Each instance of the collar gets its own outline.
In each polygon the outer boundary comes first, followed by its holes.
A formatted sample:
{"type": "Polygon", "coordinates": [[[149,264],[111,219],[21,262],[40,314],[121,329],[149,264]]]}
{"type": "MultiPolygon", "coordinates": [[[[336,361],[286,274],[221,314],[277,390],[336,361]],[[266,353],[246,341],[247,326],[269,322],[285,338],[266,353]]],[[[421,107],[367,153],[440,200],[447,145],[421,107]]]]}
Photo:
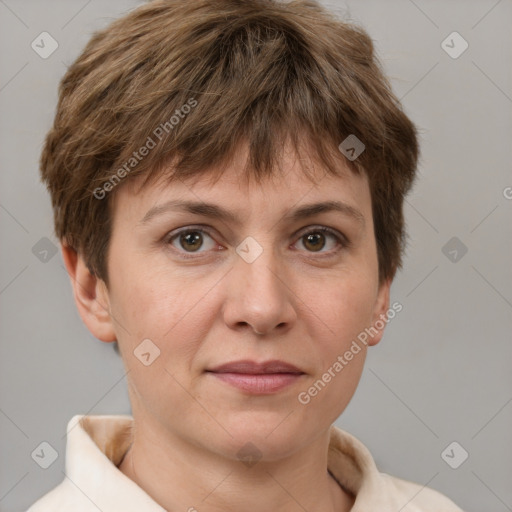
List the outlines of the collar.
{"type": "MultiPolygon", "coordinates": [[[[120,497],[124,497],[123,508],[124,512],[167,512],[141,488],[117,468],[132,442],[133,417],[129,415],[76,415],[68,422],[66,453],[66,476],[100,509],[105,511],[118,510],[120,497]]],[[[328,453],[328,470],[341,486],[357,497],[352,512],[362,512],[376,507],[375,496],[379,497],[378,506],[381,511],[391,510],[393,501],[387,498],[389,490],[369,451],[357,438],[335,426],[331,426],[328,453]]]]}

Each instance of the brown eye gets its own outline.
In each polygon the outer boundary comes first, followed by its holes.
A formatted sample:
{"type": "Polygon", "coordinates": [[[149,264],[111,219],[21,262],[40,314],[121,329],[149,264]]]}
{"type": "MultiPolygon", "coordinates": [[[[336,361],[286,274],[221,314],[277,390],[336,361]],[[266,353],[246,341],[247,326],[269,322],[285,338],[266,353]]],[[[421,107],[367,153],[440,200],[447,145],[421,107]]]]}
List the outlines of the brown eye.
{"type": "Polygon", "coordinates": [[[304,245],[314,251],[318,251],[322,249],[325,245],[325,236],[320,233],[314,233],[303,236],[304,240],[305,240],[304,245]]]}
{"type": "Polygon", "coordinates": [[[195,251],[202,246],[202,236],[196,231],[192,231],[194,232],[189,232],[179,235],[179,242],[181,247],[195,251]]]}
{"type": "Polygon", "coordinates": [[[202,229],[192,229],[188,228],[170,235],[166,240],[166,244],[170,244],[179,252],[183,254],[190,253],[197,253],[201,254],[208,250],[214,248],[216,244],[208,233],[202,229]],[[204,243],[206,239],[210,239],[210,247],[208,247],[208,243],[204,243]],[[205,250],[200,251],[201,247],[205,250]]]}
{"type": "MultiPolygon", "coordinates": [[[[172,245],[173,251],[183,258],[188,258],[199,257],[218,247],[215,241],[209,233],[204,228],[197,228],[190,227],[169,233],[164,240],[166,245],[172,245]]],[[[299,240],[302,244],[308,253],[318,253],[319,255],[332,256],[342,249],[350,246],[350,243],[345,236],[337,231],[330,228],[319,226],[306,232],[299,236],[299,240]],[[326,246],[328,250],[323,250],[326,246]],[[329,238],[331,242],[329,247],[329,238]]]]}
{"type": "Polygon", "coordinates": [[[317,253],[321,254],[326,253],[336,252],[344,247],[348,247],[349,244],[347,239],[336,231],[326,227],[318,227],[301,235],[300,240],[302,241],[302,245],[306,248],[308,252],[317,253]],[[322,251],[328,244],[327,240],[330,239],[335,241],[331,249],[331,250],[322,251]]]}

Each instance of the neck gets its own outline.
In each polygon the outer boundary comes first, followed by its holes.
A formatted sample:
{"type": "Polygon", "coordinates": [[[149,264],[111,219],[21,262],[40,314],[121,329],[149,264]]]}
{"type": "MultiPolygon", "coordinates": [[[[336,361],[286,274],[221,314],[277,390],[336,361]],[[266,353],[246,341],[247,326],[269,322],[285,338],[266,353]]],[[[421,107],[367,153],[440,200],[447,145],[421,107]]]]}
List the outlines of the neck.
{"type": "Polygon", "coordinates": [[[249,502],[251,512],[302,512],[306,510],[321,510],[327,512],[349,512],[354,502],[353,496],[343,489],[327,471],[327,455],[329,432],[325,432],[310,445],[284,460],[274,461],[259,461],[252,466],[211,453],[207,453],[179,438],[168,439],[166,444],[170,449],[164,450],[160,442],[152,442],[151,437],[141,436],[135,428],[132,444],[118,468],[169,512],[184,510],[191,512],[226,512],[246,510],[249,502]]]}

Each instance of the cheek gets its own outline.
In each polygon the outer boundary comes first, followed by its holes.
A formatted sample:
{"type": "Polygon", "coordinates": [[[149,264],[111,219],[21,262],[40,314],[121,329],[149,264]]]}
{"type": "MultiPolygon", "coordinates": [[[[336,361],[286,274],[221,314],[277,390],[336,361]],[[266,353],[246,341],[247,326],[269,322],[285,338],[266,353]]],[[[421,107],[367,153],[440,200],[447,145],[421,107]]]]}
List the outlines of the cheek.
{"type": "Polygon", "coordinates": [[[373,280],[361,278],[359,274],[346,275],[333,282],[325,282],[323,287],[316,288],[315,297],[310,297],[309,305],[315,304],[314,310],[318,317],[314,322],[319,330],[311,337],[316,341],[312,349],[317,359],[316,373],[310,381],[299,402],[317,409],[334,421],[349,403],[356,389],[363,370],[367,349],[366,345],[358,340],[358,336],[370,325],[375,298],[373,280]]]}
{"type": "Polygon", "coordinates": [[[347,406],[354,394],[359,382],[363,369],[367,351],[366,345],[358,340],[358,336],[370,323],[374,298],[372,282],[362,280],[347,280],[339,280],[334,287],[331,284],[330,293],[322,293],[323,301],[317,301],[315,311],[319,311],[316,325],[320,328],[315,337],[315,344],[312,348],[317,359],[316,371],[298,397],[299,407],[303,407],[314,416],[323,418],[328,422],[334,422],[347,406]]]}
{"type": "MultiPolygon", "coordinates": [[[[126,356],[125,363],[132,373],[132,378],[143,393],[145,388],[149,394],[160,395],[156,388],[162,385],[162,392],[170,393],[169,385],[173,388],[176,384],[171,375],[183,383],[190,372],[194,357],[207,337],[215,318],[215,309],[212,300],[213,294],[208,294],[208,290],[214,286],[215,281],[194,279],[166,266],[158,268],[141,264],[131,266],[127,265],[116,276],[116,300],[112,312],[121,325],[117,328],[120,344],[125,348],[126,356]],[[146,367],[134,356],[142,342],[148,339],[158,348],[153,348],[157,356],[154,363],[146,367]]],[[[175,390],[180,391],[179,385],[175,390]]]]}
{"type": "Polygon", "coordinates": [[[378,261],[373,240],[368,239],[347,258],[347,263],[334,273],[327,276],[320,282],[314,279],[314,286],[303,287],[301,297],[305,303],[312,308],[322,322],[316,321],[323,334],[317,333],[316,340],[324,340],[325,346],[325,353],[330,360],[324,360],[324,364],[331,364],[333,357],[346,351],[358,335],[371,325],[378,288],[378,261]]]}
{"type": "Polygon", "coordinates": [[[375,285],[372,280],[358,278],[348,278],[341,279],[330,284],[327,292],[323,291],[317,298],[319,316],[327,329],[325,339],[329,341],[330,351],[338,352],[343,350],[371,323],[375,298],[375,285]]]}
{"type": "Polygon", "coordinates": [[[196,403],[184,388],[188,388],[188,380],[193,359],[210,328],[209,309],[204,306],[208,303],[203,300],[205,287],[186,279],[153,269],[150,277],[148,272],[143,273],[127,272],[119,280],[120,286],[116,294],[117,300],[113,314],[122,319],[124,329],[119,327],[120,343],[123,349],[125,366],[129,373],[130,385],[135,396],[132,400],[133,407],[144,407],[166,424],[172,423],[172,415],[176,410],[185,415],[198,413],[196,403]],[[148,352],[151,363],[147,365],[137,356],[148,352]],[[144,351],[140,350],[144,346],[144,351]]]}
{"type": "MultiPolygon", "coordinates": [[[[163,342],[164,338],[168,338],[172,341],[174,331],[193,321],[194,313],[194,307],[205,293],[203,288],[199,287],[193,282],[175,271],[171,272],[169,265],[157,269],[147,260],[135,259],[131,262],[125,260],[116,271],[113,277],[113,287],[115,299],[112,309],[113,316],[123,320],[129,337],[135,339],[154,338],[163,342]]],[[[123,337],[127,335],[126,331],[122,333],[123,337]]]]}

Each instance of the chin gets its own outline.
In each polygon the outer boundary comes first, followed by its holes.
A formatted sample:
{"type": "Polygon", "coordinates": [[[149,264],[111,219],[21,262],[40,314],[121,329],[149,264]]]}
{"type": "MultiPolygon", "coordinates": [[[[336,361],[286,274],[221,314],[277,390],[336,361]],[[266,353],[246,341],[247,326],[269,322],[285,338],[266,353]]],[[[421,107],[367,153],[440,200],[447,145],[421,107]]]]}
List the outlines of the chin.
{"type": "Polygon", "coordinates": [[[312,424],[310,433],[306,421],[300,421],[300,418],[293,418],[297,414],[291,409],[275,412],[249,411],[237,414],[233,412],[230,419],[225,421],[223,425],[232,437],[223,436],[223,440],[229,445],[222,447],[239,459],[247,451],[249,456],[253,450],[255,456],[260,456],[267,461],[283,458],[291,454],[307,442],[309,436],[314,437],[316,428],[312,424]]]}

